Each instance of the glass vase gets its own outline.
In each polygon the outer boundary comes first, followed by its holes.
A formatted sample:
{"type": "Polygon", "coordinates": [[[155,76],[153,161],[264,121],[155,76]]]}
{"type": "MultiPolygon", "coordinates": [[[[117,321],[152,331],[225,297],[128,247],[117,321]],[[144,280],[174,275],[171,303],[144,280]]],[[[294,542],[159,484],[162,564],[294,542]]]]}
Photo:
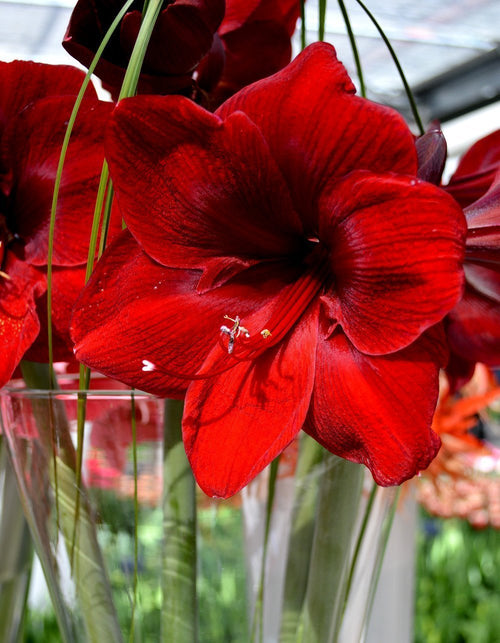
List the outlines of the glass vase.
{"type": "MultiPolygon", "coordinates": [[[[295,441],[276,462],[234,498],[225,501],[208,498],[192,485],[195,502],[193,524],[176,532],[172,530],[172,510],[185,511],[181,495],[166,500],[166,490],[191,476],[181,444],[171,443],[168,424],[179,422],[179,412],[172,414],[164,400],[97,378],[91,390],[73,391],[74,383],[60,380],[60,390],[28,389],[21,381],[0,391],[2,430],[17,479],[22,505],[44,573],[62,638],[68,642],[119,641],[262,641],[267,643],[293,641],[325,642],[343,640],[342,616],[356,623],[356,632],[362,632],[372,591],[366,591],[358,610],[346,609],[346,601],[360,593],[352,589],[355,559],[362,560],[364,583],[372,584],[381,556],[373,556],[370,562],[356,553],[366,514],[367,494],[362,492],[365,469],[330,455],[307,436],[295,441]],[[191,622],[174,623],[186,601],[192,601],[191,622]],[[182,593],[191,573],[193,577],[192,589],[182,593]]],[[[371,550],[381,552],[389,501],[368,530],[371,550]]]]}

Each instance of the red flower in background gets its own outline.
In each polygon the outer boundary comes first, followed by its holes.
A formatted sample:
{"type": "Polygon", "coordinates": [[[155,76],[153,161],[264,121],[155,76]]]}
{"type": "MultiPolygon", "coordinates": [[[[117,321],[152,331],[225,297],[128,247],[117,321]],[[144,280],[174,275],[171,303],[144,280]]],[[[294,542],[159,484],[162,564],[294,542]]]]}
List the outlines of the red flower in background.
{"type": "MultiPolygon", "coordinates": [[[[48,233],[54,181],[66,124],[84,76],[81,71],[65,66],[53,66],[17,61],[13,63],[0,63],[0,81],[2,88],[0,104],[0,350],[2,357],[0,368],[0,385],[5,384],[22,358],[46,360],[46,304],[45,300],[48,233]]],[[[77,120],[63,175],[58,206],[53,265],[53,319],[55,359],[70,359],[72,353],[68,330],[71,308],[78,292],[83,287],[90,226],[92,220],[95,194],[103,159],[102,130],[110,112],[111,105],[98,102],[94,91],[90,88],[77,120]]]]}
{"type": "Polygon", "coordinates": [[[300,0],[226,0],[226,12],[217,36],[219,43],[202,62],[198,68],[197,79],[200,86],[208,95],[207,100],[210,107],[216,107],[229,97],[247,85],[278,72],[290,62],[292,53],[291,40],[300,11],[300,0]]]}
{"type": "MultiPolygon", "coordinates": [[[[468,228],[464,266],[465,276],[465,290],[464,295],[447,317],[445,325],[452,356],[447,368],[452,390],[456,390],[471,378],[477,361],[493,367],[500,365],[500,129],[475,143],[462,158],[455,172],[444,189],[455,198],[464,209],[468,228]]],[[[419,176],[439,185],[446,157],[446,143],[441,130],[437,127],[416,141],[419,152],[419,176]]]]}
{"type": "MultiPolygon", "coordinates": [[[[171,0],[166,2],[155,25],[146,55],[138,88],[139,93],[190,93],[192,89],[192,75],[199,62],[209,51],[213,44],[213,37],[224,15],[224,0],[171,0]]],[[[83,65],[89,66],[107,31],[124,4],[120,0],[78,0],[72,15],[63,43],[64,48],[83,65]]],[[[138,34],[142,17],[142,3],[136,2],[124,17],[118,29],[113,35],[96,68],[95,72],[116,99],[138,34]]]]}
{"type": "Polygon", "coordinates": [[[213,115],[182,97],[139,97],[122,101],[115,111],[106,148],[119,205],[129,228],[109,247],[79,301],[72,322],[76,356],[84,363],[144,390],[167,396],[186,396],[183,424],[184,444],[198,483],[209,495],[228,496],[238,491],[290,443],[302,427],[333,453],[368,466],[380,485],[398,484],[428,465],[440,443],[429,428],[438,393],[437,375],[447,355],[438,323],[460,298],[463,282],[462,263],[465,223],[459,206],[441,190],[416,179],[417,161],[413,137],[399,115],[389,109],[354,96],[354,88],[331,46],[320,43],[309,48],[284,70],[239,92],[213,115]]]}
{"type": "Polygon", "coordinates": [[[468,226],[464,267],[466,280],[466,286],[463,298],[448,316],[446,326],[449,343],[454,358],[450,365],[450,371],[458,381],[463,381],[459,376],[465,372],[465,380],[472,375],[474,364],[480,362],[495,367],[500,366],[500,130],[478,141],[465,155],[445,189],[454,196],[463,207],[468,226]]]}
{"type": "MultiPolygon", "coordinates": [[[[276,72],[288,64],[291,58],[291,39],[300,10],[300,0],[206,0],[173,0],[167,2],[155,26],[146,56],[138,88],[138,93],[169,94],[182,94],[198,98],[201,102],[214,108],[244,86],[276,72]]],[[[82,64],[89,66],[106,32],[122,6],[118,0],[77,0],[63,43],[66,50],[82,64]]],[[[142,5],[136,4],[125,16],[104,52],[95,72],[105,86],[116,99],[140,28],[142,5]]]]}

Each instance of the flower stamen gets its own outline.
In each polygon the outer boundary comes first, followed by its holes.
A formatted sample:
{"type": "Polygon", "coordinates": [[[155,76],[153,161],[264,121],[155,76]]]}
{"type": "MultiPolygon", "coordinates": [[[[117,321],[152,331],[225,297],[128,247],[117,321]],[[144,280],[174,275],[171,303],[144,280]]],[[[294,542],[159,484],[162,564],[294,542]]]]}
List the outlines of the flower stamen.
{"type": "Polygon", "coordinates": [[[228,346],[227,348],[228,354],[232,354],[234,347],[235,339],[239,337],[243,333],[246,338],[250,338],[250,334],[245,327],[241,325],[239,316],[232,318],[225,314],[223,318],[233,322],[233,326],[230,328],[224,325],[220,327],[220,331],[224,334],[229,336],[228,346]]]}

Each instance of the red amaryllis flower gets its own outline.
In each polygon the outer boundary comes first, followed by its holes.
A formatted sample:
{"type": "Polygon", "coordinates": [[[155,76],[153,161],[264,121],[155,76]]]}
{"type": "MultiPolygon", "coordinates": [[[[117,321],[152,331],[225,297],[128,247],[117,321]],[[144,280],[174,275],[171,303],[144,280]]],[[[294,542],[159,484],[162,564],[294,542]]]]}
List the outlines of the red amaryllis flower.
{"type": "MultiPolygon", "coordinates": [[[[81,71],[65,66],[51,66],[18,61],[13,63],[0,63],[0,81],[2,88],[0,104],[0,349],[2,356],[0,367],[0,385],[5,384],[28,349],[30,359],[46,359],[46,304],[43,296],[46,290],[46,271],[49,223],[55,176],[65,129],[76,95],[84,76],[81,71]],[[38,336],[40,340],[30,349],[38,336]]],[[[68,359],[72,354],[69,339],[69,315],[77,293],[83,285],[89,232],[93,214],[93,203],[103,157],[102,131],[112,105],[98,102],[91,88],[77,120],[63,175],[58,205],[53,263],[53,318],[55,359],[68,359]]]]}
{"type": "Polygon", "coordinates": [[[491,187],[500,168],[500,130],[498,130],[476,142],[464,155],[445,189],[465,208],[472,204],[483,196],[491,187]]]}
{"type": "Polygon", "coordinates": [[[290,443],[301,427],[332,452],[369,466],[380,485],[397,484],[429,464],[440,443],[429,427],[437,396],[437,373],[445,355],[439,327],[428,331],[456,304],[462,289],[462,261],[465,224],[461,210],[441,189],[416,179],[417,162],[413,136],[396,112],[353,95],[355,89],[331,46],[321,43],[308,48],[284,70],[239,92],[213,115],[183,97],[138,97],[120,102],[111,122],[107,151],[119,205],[129,228],[109,247],[77,305],[72,323],[77,358],[99,370],[161,396],[186,396],[183,425],[185,447],[198,483],[207,494],[227,497],[241,488],[290,443]]]}
{"type": "MultiPolygon", "coordinates": [[[[167,0],[157,20],[146,55],[138,88],[139,93],[165,93],[190,92],[192,87],[192,74],[198,64],[211,48],[213,43],[213,36],[223,17],[224,11],[224,0],[167,0]]],[[[83,65],[89,66],[106,33],[122,6],[121,0],[78,0],[72,15],[63,43],[64,48],[83,65]]],[[[138,34],[142,18],[142,3],[136,2],[124,17],[118,29],[112,37],[97,66],[95,73],[116,98],[138,34]]]]}
{"type": "Polygon", "coordinates": [[[468,226],[465,262],[464,266],[466,281],[464,297],[451,312],[447,319],[447,334],[454,359],[450,366],[450,372],[460,381],[457,370],[459,366],[472,375],[474,363],[481,362],[494,367],[500,367],[500,130],[480,140],[465,154],[445,189],[463,206],[468,226]]]}
{"type": "Polygon", "coordinates": [[[208,94],[207,100],[210,107],[217,107],[226,99],[245,86],[277,72],[290,62],[292,52],[291,39],[300,11],[300,0],[226,0],[226,10],[224,18],[218,30],[219,47],[214,47],[210,53],[202,62],[197,71],[197,80],[201,88],[208,94]]]}
{"type": "MultiPolygon", "coordinates": [[[[447,369],[452,385],[452,390],[456,390],[472,377],[476,361],[493,366],[500,366],[500,143],[500,130],[485,137],[473,145],[461,160],[455,172],[444,189],[455,198],[464,209],[468,227],[464,268],[466,281],[464,296],[447,317],[445,325],[451,350],[451,357],[447,369]]],[[[416,141],[419,152],[419,176],[435,183],[440,183],[446,152],[446,142],[438,127],[416,141]]]]}

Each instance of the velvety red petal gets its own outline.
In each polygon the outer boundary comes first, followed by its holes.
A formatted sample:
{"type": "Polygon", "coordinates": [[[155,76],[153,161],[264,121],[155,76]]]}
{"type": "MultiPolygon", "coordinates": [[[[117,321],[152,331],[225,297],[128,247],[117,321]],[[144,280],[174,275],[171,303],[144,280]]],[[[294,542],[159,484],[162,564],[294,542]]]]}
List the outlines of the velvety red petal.
{"type": "Polygon", "coordinates": [[[4,386],[10,378],[16,367],[38,334],[40,325],[36,311],[35,299],[45,290],[45,278],[41,273],[16,257],[13,252],[7,252],[2,269],[9,277],[0,276],[0,353],[3,357],[0,361],[0,386],[4,386]]]}
{"type": "MultiPolygon", "coordinates": [[[[70,338],[70,321],[73,307],[77,298],[85,284],[85,277],[86,269],[84,265],[80,267],[62,268],[54,267],[52,274],[52,312],[51,319],[53,360],[66,362],[74,359],[73,350],[73,345],[70,338]]],[[[45,292],[36,302],[38,317],[40,321],[40,331],[35,341],[26,354],[26,359],[38,362],[48,362],[47,299],[45,292]]]]}
{"type": "Polygon", "coordinates": [[[462,207],[469,205],[481,197],[489,188],[500,167],[500,129],[473,144],[461,160],[446,189],[459,202],[462,207]]]}
{"type": "Polygon", "coordinates": [[[97,370],[138,388],[164,396],[177,396],[182,394],[189,384],[188,375],[196,374],[213,346],[219,343],[221,326],[229,323],[223,315],[238,316],[244,320],[257,309],[264,308],[295,278],[286,267],[257,266],[239,277],[236,283],[232,282],[201,295],[196,288],[200,275],[198,270],[167,269],[149,258],[126,230],[105,252],[85,290],[77,303],[72,321],[72,333],[77,358],[97,370]],[[145,359],[150,366],[143,370],[145,359]],[[187,376],[183,379],[177,378],[179,374],[187,376]]]}
{"type": "Polygon", "coordinates": [[[256,81],[275,73],[284,67],[290,62],[292,51],[290,38],[284,25],[270,21],[254,21],[222,36],[225,50],[225,64],[223,74],[217,87],[211,96],[211,107],[220,105],[224,101],[242,88],[256,81]]]}
{"type": "MultiPolygon", "coordinates": [[[[219,376],[192,383],[187,393],[183,419],[183,440],[196,480],[204,492],[211,496],[228,497],[236,493],[252,479],[286,447],[301,429],[306,415],[313,385],[316,342],[317,338],[317,306],[304,316],[283,342],[265,352],[257,360],[242,362],[219,376]]],[[[217,348],[213,357],[217,361],[217,348]]]]}
{"type": "MultiPolygon", "coordinates": [[[[76,95],[79,91],[85,75],[81,70],[65,65],[49,65],[27,61],[16,60],[10,63],[0,62],[0,85],[2,89],[0,96],[0,137],[8,120],[18,114],[27,106],[35,101],[49,96],[76,95]]],[[[97,98],[93,85],[89,85],[86,96],[97,98]]]]}
{"type": "MultiPolygon", "coordinates": [[[[68,119],[74,103],[74,97],[55,97],[38,101],[11,121],[5,133],[4,150],[10,161],[14,179],[14,183],[9,205],[9,217],[16,232],[24,240],[26,259],[32,264],[43,265],[47,262],[48,233],[54,183],[62,144],[68,119]]],[[[92,100],[83,102],[78,115],[68,149],[58,201],[54,246],[54,265],[74,265],[86,262],[95,201],[104,155],[102,136],[112,105],[92,100]]],[[[120,217],[114,219],[114,230],[121,229],[120,217]]]]}
{"type": "Polygon", "coordinates": [[[223,104],[216,112],[223,120],[236,110],[244,111],[261,130],[290,188],[295,205],[313,234],[316,227],[313,205],[326,185],[355,169],[370,169],[377,172],[390,171],[415,175],[417,170],[417,159],[413,136],[401,117],[394,110],[353,95],[354,87],[341,63],[337,60],[334,48],[327,43],[316,43],[309,46],[284,69],[276,74],[243,89],[223,104]]]}
{"type": "Polygon", "coordinates": [[[309,414],[304,429],[331,452],[349,460],[365,464],[371,471],[376,482],[383,486],[400,484],[427,467],[439,449],[440,441],[437,435],[431,431],[431,422],[438,395],[438,372],[445,353],[441,335],[435,331],[431,336],[425,336],[403,351],[388,356],[372,357],[360,354],[341,332],[326,340],[322,339],[318,344],[315,385],[309,414]]]}
{"type": "Polygon", "coordinates": [[[146,69],[159,73],[180,74],[193,71],[197,64],[210,49],[212,45],[213,35],[222,20],[224,13],[224,0],[177,0],[167,6],[161,13],[155,26],[145,59],[146,69]]]}
{"type": "Polygon", "coordinates": [[[457,302],[462,293],[464,279],[461,265],[464,251],[465,221],[461,210],[454,201],[439,188],[410,178],[355,172],[338,184],[320,203],[320,223],[319,238],[331,247],[330,257],[334,283],[329,310],[332,321],[337,320],[357,349],[370,354],[385,354],[400,349],[414,341],[422,332],[442,319],[457,302]]]}
{"type": "Polygon", "coordinates": [[[294,30],[296,21],[300,14],[300,0],[249,0],[245,2],[238,0],[226,0],[226,10],[223,21],[219,29],[219,33],[223,35],[236,30],[246,24],[258,21],[266,21],[279,23],[285,26],[289,37],[291,36],[294,30]]]}
{"type": "Polygon", "coordinates": [[[114,112],[107,144],[107,155],[121,212],[132,233],[150,256],[170,267],[203,268],[208,260],[220,259],[222,269],[227,275],[227,263],[246,266],[255,259],[289,256],[298,250],[302,241],[302,230],[283,179],[259,131],[244,114],[234,114],[224,122],[187,99],[179,97],[138,97],[122,101],[114,112]]]}
{"type": "MultiPolygon", "coordinates": [[[[146,56],[144,68],[139,80],[138,93],[165,93],[188,90],[191,84],[191,73],[196,64],[210,48],[213,35],[221,21],[224,11],[224,0],[176,0],[168,3],[158,18],[146,56]]],[[[72,56],[88,67],[106,32],[123,4],[116,0],[78,0],[62,44],[72,56]]],[[[116,98],[139,28],[140,12],[132,11],[125,16],[120,29],[113,35],[94,71],[116,98]]]]}
{"type": "MultiPolygon", "coordinates": [[[[496,290],[496,298],[488,297],[468,284],[464,296],[447,318],[447,332],[449,344],[452,351],[470,362],[480,362],[496,367],[500,365],[500,291],[496,290]]],[[[497,286],[500,277],[497,273],[497,286]]]]}
{"type": "Polygon", "coordinates": [[[468,225],[468,232],[466,248],[466,259],[470,261],[500,264],[500,170],[495,176],[489,189],[483,196],[464,210],[468,225]]]}

